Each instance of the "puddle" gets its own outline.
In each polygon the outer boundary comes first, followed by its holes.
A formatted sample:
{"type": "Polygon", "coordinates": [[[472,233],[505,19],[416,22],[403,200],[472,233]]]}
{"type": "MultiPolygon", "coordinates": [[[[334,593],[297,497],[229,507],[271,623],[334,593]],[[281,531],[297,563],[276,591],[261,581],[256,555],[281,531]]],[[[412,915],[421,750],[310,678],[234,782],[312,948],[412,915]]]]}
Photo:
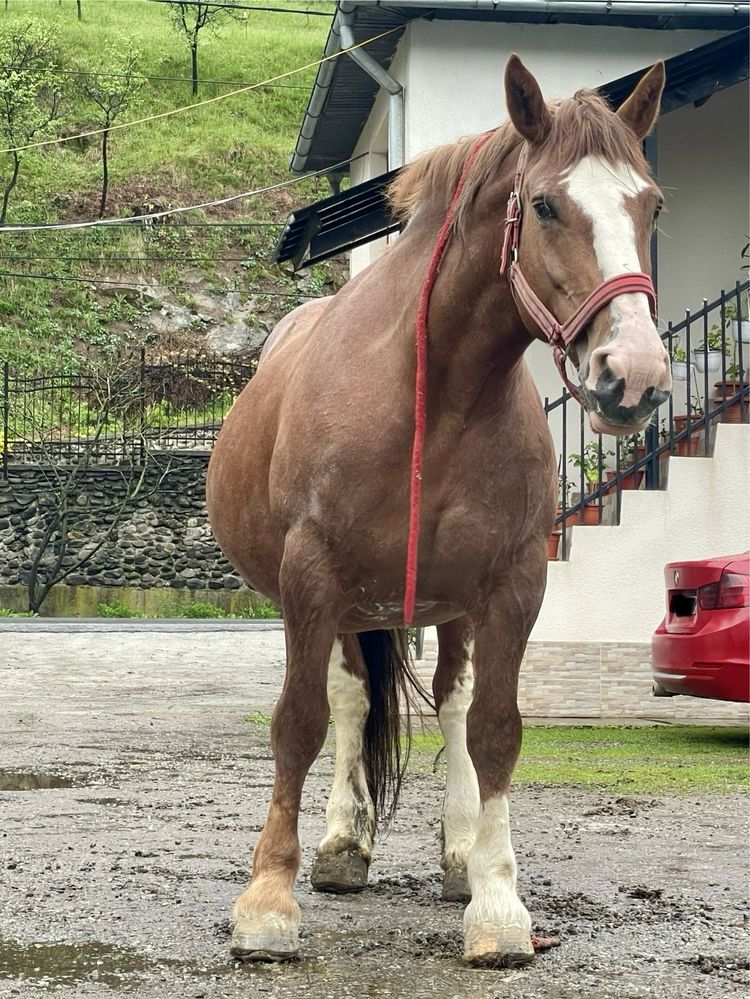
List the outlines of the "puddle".
{"type": "Polygon", "coordinates": [[[81,943],[36,943],[26,944],[0,937],[0,981],[11,979],[33,982],[40,985],[61,987],[79,982],[95,982],[112,989],[130,989],[134,983],[132,979],[152,972],[163,973],[167,969],[180,970],[199,980],[222,978],[237,968],[234,962],[182,961],[172,958],[151,957],[130,948],[107,944],[97,941],[81,943]]]}
{"type": "Polygon", "coordinates": [[[22,944],[16,941],[0,938],[0,979],[17,979],[41,981],[50,984],[66,984],[84,980],[97,981],[106,986],[120,986],[129,975],[145,971],[156,963],[131,950],[97,942],[80,944],[58,943],[22,944]]]}
{"type": "Polygon", "coordinates": [[[48,789],[67,788],[84,785],[88,782],[83,776],[67,777],[51,774],[0,770],[0,792],[19,791],[30,791],[42,789],[48,789]]]}

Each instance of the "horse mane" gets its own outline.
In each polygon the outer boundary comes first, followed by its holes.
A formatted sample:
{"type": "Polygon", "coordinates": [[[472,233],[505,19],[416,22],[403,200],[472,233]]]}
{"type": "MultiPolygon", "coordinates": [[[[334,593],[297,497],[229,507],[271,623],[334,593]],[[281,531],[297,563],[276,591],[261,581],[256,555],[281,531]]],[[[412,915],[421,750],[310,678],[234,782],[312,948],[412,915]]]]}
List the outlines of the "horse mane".
{"type": "MultiPolygon", "coordinates": [[[[645,175],[650,175],[650,170],[633,133],[614,113],[606,101],[596,91],[580,90],[568,99],[547,104],[552,117],[552,129],[538,152],[539,157],[548,157],[560,171],[570,167],[587,155],[598,155],[611,164],[623,162],[645,175]]],[[[404,221],[412,216],[419,206],[433,200],[446,201],[458,182],[476,136],[472,135],[428,151],[403,168],[388,188],[387,196],[394,216],[404,221]]],[[[481,186],[496,174],[509,154],[521,144],[522,138],[510,121],[497,128],[477,156],[465,184],[455,217],[456,224],[460,225],[462,217],[473,202],[481,186]]]]}

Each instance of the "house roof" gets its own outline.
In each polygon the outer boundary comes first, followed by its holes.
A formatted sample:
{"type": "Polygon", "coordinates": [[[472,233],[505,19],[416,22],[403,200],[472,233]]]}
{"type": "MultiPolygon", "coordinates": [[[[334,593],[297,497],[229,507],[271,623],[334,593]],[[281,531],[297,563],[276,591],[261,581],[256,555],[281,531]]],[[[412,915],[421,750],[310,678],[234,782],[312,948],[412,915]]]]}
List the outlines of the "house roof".
{"type": "MultiPolygon", "coordinates": [[[[340,50],[339,25],[343,10],[350,12],[354,37],[357,42],[389,32],[367,46],[366,51],[386,70],[390,65],[403,32],[410,21],[419,18],[451,20],[622,26],[663,30],[690,27],[694,29],[727,30],[746,24],[750,5],[744,0],[734,3],[689,1],[684,3],[638,3],[627,0],[578,0],[574,3],[545,3],[538,0],[433,0],[434,6],[427,0],[351,0],[338,1],[326,46],[326,55],[340,50]]],[[[378,94],[378,84],[348,56],[324,63],[319,69],[297,140],[291,166],[294,173],[325,170],[350,159],[378,94]]],[[[348,172],[347,167],[338,167],[337,172],[348,172]]]]}
{"type": "MultiPolygon", "coordinates": [[[[295,268],[308,265],[348,250],[400,228],[398,222],[389,216],[384,190],[398,171],[394,170],[375,179],[356,186],[297,211],[290,216],[274,253],[275,262],[292,261],[295,268]]],[[[748,79],[748,44],[750,40],[750,29],[746,28],[666,60],[666,84],[662,99],[662,115],[688,104],[701,105],[714,93],[748,79]]],[[[640,70],[598,88],[616,108],[631,92],[644,70],[640,70]]]]}

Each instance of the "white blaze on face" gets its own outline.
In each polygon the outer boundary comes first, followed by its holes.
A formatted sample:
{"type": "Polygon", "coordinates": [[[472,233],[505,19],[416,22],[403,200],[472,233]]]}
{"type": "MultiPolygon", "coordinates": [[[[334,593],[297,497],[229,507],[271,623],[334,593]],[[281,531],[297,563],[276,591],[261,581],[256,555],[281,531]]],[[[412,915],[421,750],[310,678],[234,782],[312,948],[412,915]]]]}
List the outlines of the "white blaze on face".
{"type": "MultiPolygon", "coordinates": [[[[603,281],[625,273],[642,272],[642,265],[638,255],[634,222],[626,203],[649,187],[651,182],[623,163],[613,165],[597,156],[586,156],[563,179],[569,196],[591,222],[594,253],[603,281]]],[[[606,369],[624,384],[621,407],[636,407],[647,390],[653,387],[668,391],[671,387],[668,358],[651,316],[648,298],[644,293],[630,293],[616,296],[607,308],[613,335],[589,354],[586,387],[596,393],[600,374],[606,369]]],[[[612,427],[602,423],[600,414],[591,411],[591,426],[597,432],[612,432],[612,427]]],[[[623,429],[637,430],[646,422],[623,429]]]]}
{"type": "MultiPolygon", "coordinates": [[[[633,219],[626,207],[626,199],[632,198],[649,187],[649,181],[622,162],[614,166],[598,156],[588,156],[580,160],[564,180],[569,196],[592,223],[594,252],[604,280],[627,272],[641,272],[642,266],[638,256],[633,219]]],[[[615,300],[625,320],[629,317],[652,324],[648,300],[644,294],[619,295],[615,300]]]]}

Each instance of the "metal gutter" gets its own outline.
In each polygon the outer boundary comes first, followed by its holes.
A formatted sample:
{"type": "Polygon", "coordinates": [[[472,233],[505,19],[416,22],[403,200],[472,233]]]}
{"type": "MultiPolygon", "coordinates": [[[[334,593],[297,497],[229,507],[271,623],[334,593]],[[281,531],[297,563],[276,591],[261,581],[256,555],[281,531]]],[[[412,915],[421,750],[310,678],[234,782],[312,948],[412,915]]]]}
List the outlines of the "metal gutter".
{"type": "Polygon", "coordinates": [[[705,2],[662,2],[658,0],[406,0],[402,3],[395,3],[391,0],[357,0],[356,7],[380,7],[391,10],[397,7],[489,11],[501,12],[505,11],[543,14],[642,15],[674,17],[679,16],[735,16],[749,9],[748,0],[705,2]]]}
{"type": "MultiPolygon", "coordinates": [[[[331,60],[322,64],[318,72],[298,138],[290,163],[291,172],[302,173],[306,170],[305,164],[311,145],[318,119],[322,111],[334,73],[336,60],[331,60]]],[[[330,56],[341,50],[340,21],[338,9],[333,20],[324,51],[324,56],[330,56]]]]}

